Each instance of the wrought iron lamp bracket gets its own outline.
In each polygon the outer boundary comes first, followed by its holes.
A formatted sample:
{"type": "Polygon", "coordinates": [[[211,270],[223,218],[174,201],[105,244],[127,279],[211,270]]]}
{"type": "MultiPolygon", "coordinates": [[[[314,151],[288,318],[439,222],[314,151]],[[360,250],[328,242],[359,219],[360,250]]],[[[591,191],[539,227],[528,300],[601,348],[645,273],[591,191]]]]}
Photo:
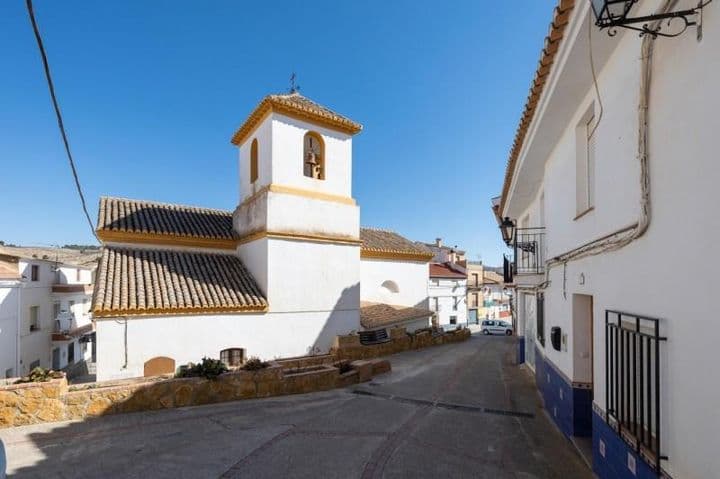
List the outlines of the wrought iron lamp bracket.
{"type": "MultiPolygon", "coordinates": [[[[700,24],[695,17],[702,14],[702,9],[714,0],[701,0],[695,8],[673,12],[635,17],[624,17],[616,20],[598,19],[595,24],[601,29],[606,29],[609,36],[615,36],[618,32],[617,28],[624,28],[640,32],[639,36],[650,35],[657,39],[658,36],[665,37],[676,37],[682,34],[691,26],[698,26],[700,29],[700,24]],[[670,26],[679,23],[681,27],[679,31],[662,31],[664,25],[668,30],[670,26]],[[637,26],[637,24],[642,24],[642,26],[637,26]],[[678,20],[682,22],[674,21],[678,20]]],[[[638,0],[633,0],[634,3],[638,0]]]]}

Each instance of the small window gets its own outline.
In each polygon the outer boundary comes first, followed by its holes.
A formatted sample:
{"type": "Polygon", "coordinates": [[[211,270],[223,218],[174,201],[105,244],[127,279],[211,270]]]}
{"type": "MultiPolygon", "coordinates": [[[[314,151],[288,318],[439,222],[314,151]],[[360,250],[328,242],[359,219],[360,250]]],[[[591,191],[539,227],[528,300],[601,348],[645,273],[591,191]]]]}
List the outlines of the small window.
{"type": "Polygon", "coordinates": [[[39,306],[31,306],[29,309],[29,314],[30,318],[29,323],[29,331],[35,331],[39,330],[39,306]]]}
{"type": "Polygon", "coordinates": [[[10,368],[5,371],[5,378],[13,378],[14,376],[14,372],[13,368],[10,368]]]}
{"type": "Polygon", "coordinates": [[[55,301],[53,304],[53,320],[57,319],[60,313],[61,309],[61,304],[59,301],[55,301]]]}
{"type": "Polygon", "coordinates": [[[68,364],[70,364],[74,363],[75,359],[75,343],[73,342],[69,344],[68,345],[67,357],[68,359],[68,364]]]}
{"type": "Polygon", "coordinates": [[[455,325],[457,324],[457,316],[451,316],[449,317],[450,321],[450,324],[455,325]]]}
{"type": "Polygon", "coordinates": [[[251,146],[250,157],[250,182],[253,183],[258,179],[258,143],[257,139],[253,139],[251,146]]]}
{"type": "Polygon", "coordinates": [[[323,141],[320,135],[314,132],[307,132],[304,138],[303,155],[303,171],[305,176],[316,179],[325,180],[325,168],[324,145],[323,141]]]}
{"type": "Polygon", "coordinates": [[[38,281],[39,279],[39,265],[31,265],[31,281],[38,281]]]}
{"type": "Polygon", "coordinates": [[[594,206],[595,159],[595,143],[596,117],[593,104],[589,108],[576,127],[576,213],[578,216],[583,214],[594,206]]]}
{"type": "Polygon", "coordinates": [[[220,351],[220,359],[223,363],[229,367],[234,367],[241,366],[245,361],[245,350],[242,348],[228,348],[220,351]]]}

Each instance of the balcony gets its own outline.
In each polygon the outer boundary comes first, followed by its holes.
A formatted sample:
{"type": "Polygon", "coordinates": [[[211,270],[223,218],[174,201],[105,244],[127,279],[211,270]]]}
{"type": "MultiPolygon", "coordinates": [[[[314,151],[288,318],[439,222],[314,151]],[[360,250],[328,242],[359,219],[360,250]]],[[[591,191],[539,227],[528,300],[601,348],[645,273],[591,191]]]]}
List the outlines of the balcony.
{"type": "Polygon", "coordinates": [[[507,283],[508,273],[510,273],[510,278],[514,275],[536,275],[545,273],[545,228],[516,228],[513,241],[510,245],[513,250],[513,254],[511,258],[507,258],[505,268],[511,267],[511,271],[505,271],[504,277],[507,283]]]}

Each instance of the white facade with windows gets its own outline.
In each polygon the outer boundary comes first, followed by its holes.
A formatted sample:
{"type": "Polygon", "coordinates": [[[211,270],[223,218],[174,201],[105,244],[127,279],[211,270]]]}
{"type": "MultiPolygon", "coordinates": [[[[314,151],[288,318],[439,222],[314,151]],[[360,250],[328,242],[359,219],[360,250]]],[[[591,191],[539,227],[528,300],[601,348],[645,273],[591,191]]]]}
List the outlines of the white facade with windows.
{"type": "Polygon", "coordinates": [[[444,328],[450,328],[467,324],[468,309],[467,304],[467,278],[464,274],[446,265],[431,264],[428,290],[430,311],[435,312],[435,321],[438,326],[444,328]]]}
{"type": "MultiPolygon", "coordinates": [[[[617,478],[611,471],[629,468],[643,478],[659,457],[655,446],[660,439],[660,468],[671,477],[714,477],[720,469],[720,460],[714,450],[714,438],[720,426],[720,416],[711,412],[720,399],[720,387],[701,373],[716,362],[715,346],[720,326],[715,320],[713,243],[720,230],[720,218],[707,210],[717,203],[716,186],[720,180],[716,151],[717,137],[716,105],[720,104],[720,5],[710,4],[703,11],[701,40],[694,27],[675,39],[643,37],[621,28],[613,38],[589,24],[590,2],[562,2],[553,25],[554,38],[562,38],[529,121],[509,167],[498,216],[516,221],[515,251],[518,331],[524,334],[526,362],[539,372],[536,377],[547,407],[567,435],[592,435],[596,475],[617,478]],[[590,392],[592,411],[582,404],[562,405],[562,391],[547,384],[590,392]],[[674,294],[668,294],[668,279],[681,272],[690,273],[693,281],[673,282],[674,294]],[[625,440],[606,432],[622,423],[625,440]],[[619,316],[624,340],[615,340],[619,316]],[[588,60],[591,47],[597,87],[588,60]],[[616,399],[623,387],[628,396],[625,403],[616,399]],[[640,337],[649,342],[640,356],[640,337]],[[646,442],[640,453],[632,444],[646,442]],[[661,340],[654,341],[656,323],[661,340]],[[553,331],[557,331],[557,345],[552,344],[553,331]],[[521,273],[523,259],[529,262],[521,273]],[[545,228],[534,232],[524,228],[545,228]]],[[[642,0],[631,9],[634,16],[653,13],[666,6],[675,10],[694,7],[698,2],[642,0]]]]}
{"type": "Polygon", "coordinates": [[[35,367],[63,369],[83,359],[90,359],[89,343],[81,342],[81,337],[86,333],[91,333],[90,303],[92,292],[92,268],[61,264],[49,259],[37,259],[23,253],[24,248],[0,248],[0,255],[4,264],[15,271],[15,279],[0,279],[0,343],[3,347],[0,353],[0,373],[5,377],[16,377],[28,374],[35,367]],[[63,332],[71,333],[83,332],[70,336],[57,335],[63,332]],[[58,322],[58,318],[63,319],[62,323],[58,322]]]}

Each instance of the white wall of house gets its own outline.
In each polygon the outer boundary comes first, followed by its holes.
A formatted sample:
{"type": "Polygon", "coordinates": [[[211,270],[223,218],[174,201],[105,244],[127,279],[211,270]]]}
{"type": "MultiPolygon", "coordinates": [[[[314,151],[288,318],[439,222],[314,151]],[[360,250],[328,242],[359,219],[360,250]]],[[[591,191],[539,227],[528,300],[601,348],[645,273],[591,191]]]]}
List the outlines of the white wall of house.
{"type": "Polygon", "coordinates": [[[20,369],[20,362],[19,352],[20,344],[18,340],[20,290],[20,281],[0,281],[0,378],[11,377],[15,377],[20,369]]]}
{"type": "Polygon", "coordinates": [[[436,312],[438,325],[444,327],[453,324],[454,317],[454,324],[463,325],[467,323],[467,311],[466,290],[467,280],[464,278],[430,278],[428,290],[430,310],[436,312]]]}
{"type": "MultiPolygon", "coordinates": [[[[594,403],[605,410],[605,309],[612,309],[660,318],[661,334],[669,338],[662,346],[661,385],[663,453],[671,458],[662,465],[673,477],[712,477],[720,467],[720,461],[713,446],[720,419],[710,412],[720,400],[720,387],[701,373],[716,364],[715,352],[720,325],[716,320],[714,244],[720,231],[720,217],[707,208],[718,203],[717,186],[720,181],[720,166],[717,161],[717,111],[720,74],[720,10],[713,4],[703,12],[703,41],[697,41],[694,29],[675,39],[655,41],[649,114],[649,147],[652,212],[650,227],[644,236],[620,250],[568,263],[552,269],[545,295],[545,337],[553,326],[560,326],[569,339],[563,351],[555,351],[548,340],[542,351],[572,381],[587,381],[589,374],[582,364],[586,347],[572,338],[584,334],[578,323],[573,324],[573,304],[577,294],[593,296],[593,370],[594,403]]],[[[534,121],[529,142],[524,146],[508,205],[502,215],[520,219],[529,216],[530,226],[540,226],[540,211],[544,211],[548,257],[552,257],[636,222],[639,214],[640,180],[637,147],[641,40],[636,33],[622,31],[613,39],[594,29],[597,76],[603,106],[602,117],[595,134],[594,210],[576,219],[576,184],[577,126],[592,105],[600,112],[587,67],[587,19],[577,12],[587,13],[587,4],[577,8],[540,108],[544,115],[534,121]],[[539,186],[531,187],[535,175],[540,175],[539,186]]],[[[658,1],[642,1],[638,11],[653,11],[658,1]]]]}
{"type": "Polygon", "coordinates": [[[96,330],[98,345],[97,380],[142,376],[145,361],[157,356],[166,356],[174,359],[177,366],[190,362],[198,362],[204,356],[218,358],[221,350],[232,347],[245,348],[247,357],[256,356],[266,360],[274,358],[309,354],[315,352],[326,352],[330,347],[336,335],[359,329],[358,312],[337,310],[330,312],[303,312],[225,315],[195,315],[150,317],[127,320],[127,366],[125,366],[125,321],[121,318],[105,318],[96,320],[96,330]]]}
{"type": "Polygon", "coordinates": [[[361,260],[361,300],[365,301],[424,308],[428,308],[428,282],[429,266],[427,262],[402,261],[365,258],[361,260]]]}

